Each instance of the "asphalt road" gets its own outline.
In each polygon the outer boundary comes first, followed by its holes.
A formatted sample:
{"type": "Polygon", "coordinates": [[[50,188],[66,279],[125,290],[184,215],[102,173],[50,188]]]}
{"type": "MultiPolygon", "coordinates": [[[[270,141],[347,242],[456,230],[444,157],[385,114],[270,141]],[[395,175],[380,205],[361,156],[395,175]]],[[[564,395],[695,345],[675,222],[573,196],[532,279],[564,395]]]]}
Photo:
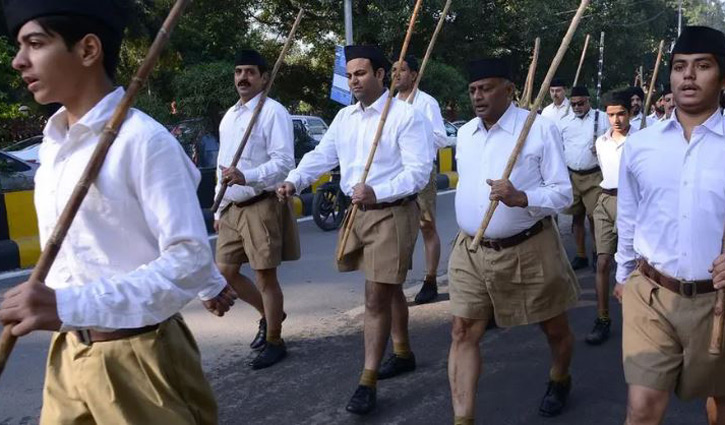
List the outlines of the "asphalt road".
{"type": "MultiPolygon", "coordinates": [[[[457,231],[453,207],[453,194],[438,196],[438,222],[443,248],[443,256],[439,270],[442,293],[437,303],[411,307],[412,345],[418,361],[418,368],[414,373],[379,383],[378,410],[365,418],[354,417],[344,411],[344,406],[356,387],[362,365],[363,276],[359,273],[337,274],[333,265],[335,234],[322,232],[310,220],[300,223],[303,256],[301,260],[283,265],[279,272],[285,295],[285,309],[289,316],[285,323],[284,336],[290,351],[289,358],[275,367],[261,371],[251,371],[245,365],[252,355],[247,345],[256,331],[256,313],[248,306],[239,304],[223,319],[207,314],[196,301],[183,311],[202,349],[204,365],[217,396],[222,424],[448,424],[452,419],[450,396],[446,373],[447,353],[450,342],[446,267],[451,243],[457,231]]],[[[479,385],[477,424],[545,424],[598,425],[622,424],[627,394],[621,367],[620,308],[613,300],[614,333],[611,340],[601,347],[589,347],[583,341],[592,324],[595,312],[594,278],[590,270],[582,270],[578,274],[583,291],[580,302],[570,313],[570,321],[577,338],[572,371],[574,385],[569,406],[562,416],[550,420],[537,416],[538,403],[545,390],[549,366],[548,346],[537,326],[489,331],[483,340],[484,370],[479,385]]],[[[35,424],[40,407],[44,364],[49,334],[39,333],[20,340],[0,383],[0,425],[35,424]]],[[[675,400],[670,406],[665,424],[676,425],[706,424],[702,402],[683,403],[675,400]]],[[[414,295],[424,274],[422,245],[419,237],[414,267],[405,286],[410,299],[414,295]]],[[[561,217],[561,230],[567,249],[572,250],[569,219],[561,217]]],[[[3,279],[0,275],[0,293],[22,277],[3,279]]]]}

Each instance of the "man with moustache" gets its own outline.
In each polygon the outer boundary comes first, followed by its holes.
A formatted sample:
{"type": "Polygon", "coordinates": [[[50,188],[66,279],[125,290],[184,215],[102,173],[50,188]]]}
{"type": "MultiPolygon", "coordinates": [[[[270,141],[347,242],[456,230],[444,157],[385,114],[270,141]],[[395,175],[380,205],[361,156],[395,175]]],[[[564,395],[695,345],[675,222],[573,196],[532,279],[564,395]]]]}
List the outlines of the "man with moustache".
{"type": "MultiPolygon", "coordinates": [[[[198,346],[178,312],[198,294],[210,311],[223,315],[235,298],[214,265],[196,192],[201,175],[180,146],[162,125],[137,109],[129,110],[97,177],[82,202],[44,282],[28,281],[6,292],[0,308],[0,321],[18,337],[37,330],[53,331],[46,368],[40,424],[217,424],[217,404],[202,371],[198,346]]],[[[105,0],[6,0],[2,3],[10,32],[20,47],[12,62],[39,104],[59,103],[63,107],[48,120],[39,154],[41,164],[35,177],[35,201],[41,246],[45,245],[114,112],[124,96],[123,88],[115,87],[114,80],[125,25],[128,2],[105,0]]]]}
{"type": "Polygon", "coordinates": [[[671,118],[674,109],[676,105],[674,95],[671,88],[671,84],[667,84],[664,89],[663,94],[663,101],[665,113],[662,119],[667,119],[671,118]]]}
{"type": "Polygon", "coordinates": [[[676,108],[670,119],[632,135],[625,144],[620,166],[617,220],[619,239],[616,260],[618,264],[616,294],[623,302],[623,364],[628,390],[627,425],[661,424],[672,392],[684,400],[714,397],[718,424],[725,424],[725,360],[708,352],[717,289],[725,288],[725,255],[721,255],[725,217],[725,120],[719,109],[719,94],[725,87],[725,34],[707,27],[686,27],[673,48],[670,69],[670,81],[676,108]]]}
{"type": "Polygon", "coordinates": [[[643,111],[645,99],[644,91],[641,87],[633,86],[628,89],[631,100],[631,111],[632,117],[629,124],[631,124],[630,131],[634,132],[639,130],[641,127],[643,118],[647,121],[646,126],[653,125],[655,121],[646,116],[645,111],[643,111]]]}
{"type": "Polygon", "coordinates": [[[230,167],[231,163],[269,79],[269,69],[266,61],[256,50],[244,49],[237,53],[235,60],[234,80],[240,100],[227,111],[220,124],[220,148],[218,162],[216,194],[224,184],[228,186],[215,217],[214,226],[219,235],[216,251],[216,259],[219,269],[240,298],[255,308],[261,316],[258,332],[249,347],[260,352],[248,365],[255,370],[270,367],[286,357],[286,345],[281,337],[282,323],[286,316],[283,310],[284,297],[277,276],[277,267],[284,261],[297,260],[300,256],[297,226],[290,202],[278,203],[275,190],[295,164],[292,120],[286,109],[273,99],[266,99],[237,167],[230,167]],[[240,273],[240,267],[247,262],[254,271],[257,288],[249,278],[240,273]]]}
{"type": "Polygon", "coordinates": [[[499,326],[508,327],[538,323],[551,348],[552,360],[547,391],[539,407],[540,416],[553,416],[561,414],[572,386],[569,372],[574,340],[565,311],[576,303],[579,290],[575,275],[569,264],[552,217],[572,202],[571,187],[562,151],[560,135],[554,123],[547,119],[536,118],[509,180],[499,180],[530,112],[512,105],[514,89],[509,61],[505,58],[475,60],[469,64],[469,94],[477,116],[459,129],[456,157],[460,181],[456,195],[456,216],[460,231],[454,242],[449,264],[449,286],[453,319],[451,345],[448,370],[456,425],[473,424],[478,380],[481,369],[480,341],[485,334],[487,323],[494,318],[499,326]],[[491,199],[501,201],[477,251],[473,253],[469,250],[491,199]]]}
{"type": "Polygon", "coordinates": [[[566,95],[566,86],[562,79],[558,78],[554,78],[551,83],[549,91],[552,103],[544,108],[541,113],[542,116],[551,120],[557,122],[569,113],[570,115],[570,102],[566,95]]]}
{"type": "Polygon", "coordinates": [[[652,113],[648,117],[648,124],[651,120],[654,124],[655,123],[662,120],[665,116],[664,99],[664,94],[660,94],[655,102],[652,106],[652,113]]]}
{"type": "Polygon", "coordinates": [[[623,147],[628,135],[633,132],[630,119],[633,109],[633,100],[638,96],[633,96],[631,90],[620,92],[615,92],[604,101],[605,112],[611,127],[606,133],[598,138],[596,142],[596,150],[599,163],[602,170],[603,179],[600,185],[602,190],[593,213],[594,226],[596,237],[597,262],[596,277],[597,308],[598,314],[592,330],[586,337],[585,342],[591,345],[600,345],[610,337],[611,319],[609,313],[610,283],[610,269],[616,251],[617,239],[616,217],[619,164],[623,147]]]}
{"type": "MultiPolygon", "coordinates": [[[[576,86],[571,89],[571,104],[573,114],[560,121],[559,126],[563,140],[564,154],[572,184],[573,196],[573,203],[563,212],[573,216],[572,226],[576,244],[576,254],[571,263],[574,271],[589,266],[589,260],[586,253],[586,241],[585,216],[589,219],[591,237],[595,240],[593,221],[592,215],[601,191],[599,184],[602,180],[602,173],[598,164],[594,145],[595,141],[595,125],[597,129],[596,137],[600,136],[606,132],[609,126],[608,120],[603,112],[591,108],[589,92],[585,86],[576,86]]],[[[591,261],[596,262],[596,257],[591,261]]]]}
{"type": "MultiPolygon", "coordinates": [[[[308,186],[323,174],[339,165],[341,172],[341,189],[359,208],[341,260],[336,264],[341,272],[361,270],[365,273],[365,318],[364,325],[365,355],[364,368],[358,387],[346,407],[347,411],[356,414],[367,414],[375,408],[378,371],[391,329],[391,312],[393,303],[407,307],[402,286],[412,262],[412,256],[418,231],[419,211],[415,200],[419,191],[428,183],[432,164],[433,141],[429,139],[426,119],[405,102],[393,99],[366,182],[360,182],[388,95],[383,83],[391,65],[378,47],[357,45],[345,47],[348,84],[359,103],[341,109],[317,147],[306,155],[278,189],[279,199],[285,199],[308,186]]],[[[394,353],[412,354],[409,340],[395,341],[394,353]]],[[[338,240],[340,245],[344,229],[344,225],[338,240]]]]}

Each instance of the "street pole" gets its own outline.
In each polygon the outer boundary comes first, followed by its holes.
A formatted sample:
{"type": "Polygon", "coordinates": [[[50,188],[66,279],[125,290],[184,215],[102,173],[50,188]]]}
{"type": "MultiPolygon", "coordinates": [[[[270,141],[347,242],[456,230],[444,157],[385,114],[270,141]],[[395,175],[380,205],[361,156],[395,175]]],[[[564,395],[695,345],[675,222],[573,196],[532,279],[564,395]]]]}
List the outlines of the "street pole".
{"type": "Polygon", "coordinates": [[[345,32],[345,41],[346,45],[353,45],[353,30],[352,7],[352,0],[344,0],[344,10],[345,32]]]}

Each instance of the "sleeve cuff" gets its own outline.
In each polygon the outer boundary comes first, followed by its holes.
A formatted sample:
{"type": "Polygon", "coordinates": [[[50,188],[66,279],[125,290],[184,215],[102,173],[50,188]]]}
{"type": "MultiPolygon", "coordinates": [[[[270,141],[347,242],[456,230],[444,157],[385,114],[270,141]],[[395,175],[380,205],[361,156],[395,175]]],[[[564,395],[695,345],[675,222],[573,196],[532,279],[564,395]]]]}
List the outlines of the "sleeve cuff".
{"type": "Polygon", "coordinates": [[[225,280],[221,276],[217,274],[215,281],[210,285],[198,294],[199,299],[203,301],[207,301],[212,299],[221,293],[227,285],[225,280]]]}
{"type": "Polygon", "coordinates": [[[77,311],[77,304],[79,307],[81,303],[80,301],[81,297],[79,291],[74,287],[67,287],[69,288],[57,289],[55,291],[57,310],[59,318],[62,323],[60,331],[63,332],[80,329],[84,327],[84,323],[78,319],[82,316],[81,312],[77,311]]]}
{"type": "Polygon", "coordinates": [[[372,186],[374,192],[378,203],[382,202],[386,202],[390,201],[393,195],[392,189],[389,185],[385,184],[380,185],[372,186]]]}
{"type": "Polygon", "coordinates": [[[253,184],[258,182],[260,178],[260,172],[258,168],[253,168],[255,169],[251,169],[243,171],[243,174],[245,178],[247,184],[253,184]]]}
{"type": "Polygon", "coordinates": [[[288,174],[284,181],[291,183],[295,188],[295,192],[296,191],[298,195],[300,191],[301,193],[302,187],[302,180],[298,173],[294,170],[288,174]]]}

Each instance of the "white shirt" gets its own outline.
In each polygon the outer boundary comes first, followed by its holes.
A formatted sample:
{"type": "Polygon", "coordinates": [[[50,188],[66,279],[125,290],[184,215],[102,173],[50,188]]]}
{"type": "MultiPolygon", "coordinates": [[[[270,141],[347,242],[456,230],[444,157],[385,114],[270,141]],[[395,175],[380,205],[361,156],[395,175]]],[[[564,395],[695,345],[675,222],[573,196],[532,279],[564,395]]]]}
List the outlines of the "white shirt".
{"type": "MultiPolygon", "coordinates": [[[[615,140],[612,136],[613,130],[610,128],[606,133],[598,138],[596,142],[597,157],[602,171],[603,179],[599,186],[605,189],[618,189],[619,170],[622,151],[626,138],[620,141],[615,140]]],[[[630,135],[632,130],[630,126],[630,134],[630,135]]]]}
{"type": "MultiPolygon", "coordinates": [[[[90,188],[51,268],[45,283],[56,291],[58,313],[65,330],[76,328],[112,329],[133,328],[159,323],[176,313],[198,295],[203,299],[211,299],[227,285],[214,264],[196,191],[201,176],[175,138],[161,125],[140,111],[132,109],[128,114],[96,180],[90,188]]],[[[62,108],[48,120],[39,154],[42,163],[35,177],[35,199],[41,245],[45,245],[62,211],[88,163],[105,125],[125,92],[119,87],[99,102],[75,124],[68,129],[66,109],[62,108]]]]}
{"type": "Polygon", "coordinates": [[[569,115],[574,114],[570,109],[570,102],[568,98],[564,98],[561,105],[557,106],[553,103],[552,103],[544,108],[541,113],[542,116],[555,122],[563,118],[569,109],[569,115]]]}
{"type": "Polygon", "coordinates": [[[437,149],[448,146],[450,143],[448,139],[446,130],[439,104],[436,99],[419,89],[417,89],[415,97],[411,105],[424,116],[430,123],[432,127],[435,148],[433,151],[433,156],[435,157],[437,153],[437,149]]]}
{"type": "MultiPolygon", "coordinates": [[[[512,208],[499,204],[485,233],[485,237],[495,239],[505,238],[524,231],[546,216],[556,214],[572,203],[572,189],[562,152],[560,135],[554,123],[545,118],[537,117],[526,140],[524,147],[513,169],[510,180],[517,189],[525,192],[528,199],[528,208],[512,208]]],[[[486,183],[486,179],[499,180],[503,175],[504,169],[530,111],[511,105],[496,124],[487,131],[480,118],[474,118],[459,129],[456,156],[459,179],[455,201],[456,215],[458,224],[462,231],[471,236],[476,234],[489,205],[490,186],[486,183]]]]}
{"type": "MultiPolygon", "coordinates": [[[[286,109],[273,99],[267,98],[236,168],[243,172],[246,182],[246,186],[236,185],[227,188],[222,202],[214,217],[218,220],[226,205],[232,202],[242,202],[260,194],[264,191],[274,191],[276,187],[295,166],[293,125],[291,117],[286,109]]],[[[220,149],[218,157],[218,165],[229,167],[246,131],[254,110],[261,98],[261,93],[245,104],[241,100],[228,110],[220,124],[220,149]]],[[[221,170],[217,166],[217,184],[215,188],[215,197],[221,188],[221,170]]]]}
{"type": "Polygon", "coordinates": [[[662,273],[683,280],[700,280],[713,278],[707,270],[720,253],[725,223],[725,125],[725,120],[718,110],[703,124],[694,128],[689,144],[684,137],[683,128],[674,117],[632,135],[625,145],[621,163],[618,199],[618,223],[619,239],[616,260],[618,264],[617,281],[622,284],[635,268],[637,258],[644,258],[662,273]]]}
{"type": "MultiPolygon", "coordinates": [[[[377,202],[390,202],[417,193],[428,183],[432,166],[432,157],[433,143],[427,130],[425,118],[405,102],[393,99],[385,125],[366,182],[373,190],[376,196],[377,202]],[[426,143],[421,137],[428,139],[426,143]]],[[[293,184],[298,192],[311,184],[324,173],[339,165],[341,172],[341,188],[346,195],[351,196],[354,186],[360,182],[388,94],[387,89],[373,104],[365,108],[359,103],[343,108],[338,113],[317,147],[305,155],[296,169],[291,172],[286,179],[293,184]]]]}
{"type": "MultiPolygon", "coordinates": [[[[633,133],[641,129],[642,122],[644,115],[641,111],[638,115],[630,119],[630,132],[633,133]]],[[[659,120],[648,115],[646,119],[647,121],[647,127],[654,125],[657,121],[659,120]]]]}
{"type": "Polygon", "coordinates": [[[594,109],[590,109],[584,117],[580,118],[575,115],[572,110],[571,114],[558,122],[563,141],[564,151],[564,156],[568,167],[573,170],[580,171],[586,171],[594,168],[598,165],[596,156],[592,151],[592,147],[595,142],[594,133],[594,123],[595,115],[598,115],[599,122],[597,133],[597,137],[605,133],[609,127],[609,123],[606,114],[601,111],[597,114],[594,109]]]}

